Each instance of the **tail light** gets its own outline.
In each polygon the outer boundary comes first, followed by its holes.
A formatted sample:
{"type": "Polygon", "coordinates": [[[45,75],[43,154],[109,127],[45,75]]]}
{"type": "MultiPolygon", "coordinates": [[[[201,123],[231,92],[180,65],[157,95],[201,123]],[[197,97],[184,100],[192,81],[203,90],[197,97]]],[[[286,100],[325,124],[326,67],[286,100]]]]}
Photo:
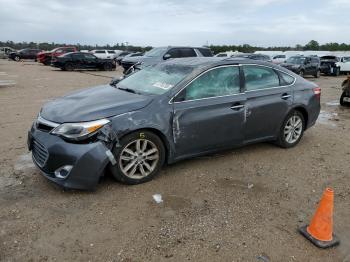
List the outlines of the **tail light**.
{"type": "Polygon", "coordinates": [[[321,88],[319,87],[315,87],[313,90],[315,96],[320,99],[321,95],[321,88]]]}

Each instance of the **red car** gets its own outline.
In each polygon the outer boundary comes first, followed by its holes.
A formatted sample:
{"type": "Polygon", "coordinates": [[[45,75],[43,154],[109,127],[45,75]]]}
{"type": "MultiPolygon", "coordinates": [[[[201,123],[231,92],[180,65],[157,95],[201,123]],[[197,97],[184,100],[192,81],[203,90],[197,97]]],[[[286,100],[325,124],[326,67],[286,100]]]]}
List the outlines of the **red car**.
{"type": "Polygon", "coordinates": [[[44,51],[37,54],[37,61],[44,64],[45,65],[50,65],[51,63],[52,57],[56,57],[69,52],[76,52],[77,50],[77,48],[73,46],[67,46],[63,47],[59,47],[54,49],[50,51],[44,51]]]}

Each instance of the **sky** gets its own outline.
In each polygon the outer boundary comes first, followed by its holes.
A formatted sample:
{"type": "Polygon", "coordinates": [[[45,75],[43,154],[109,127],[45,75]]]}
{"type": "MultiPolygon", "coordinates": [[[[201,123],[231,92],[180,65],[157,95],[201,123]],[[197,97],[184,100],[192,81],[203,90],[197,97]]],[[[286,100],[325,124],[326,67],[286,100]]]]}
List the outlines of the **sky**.
{"type": "Polygon", "coordinates": [[[313,39],[321,43],[333,42],[350,43],[350,36],[349,32],[350,24],[350,0],[210,0],[204,1],[188,0],[38,0],[0,0],[0,40],[5,41],[9,40],[16,41],[50,42],[76,44],[108,44],[112,45],[122,42],[140,46],[189,45],[200,46],[208,44],[221,45],[226,44],[231,45],[247,44],[266,47],[271,46],[294,46],[298,44],[305,44],[313,39]]]}

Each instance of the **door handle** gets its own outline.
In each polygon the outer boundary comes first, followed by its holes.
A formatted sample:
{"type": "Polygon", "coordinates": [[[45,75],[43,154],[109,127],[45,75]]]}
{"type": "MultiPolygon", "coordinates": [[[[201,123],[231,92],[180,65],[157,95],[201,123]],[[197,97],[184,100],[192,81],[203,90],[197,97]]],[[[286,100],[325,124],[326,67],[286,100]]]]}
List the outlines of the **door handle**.
{"type": "Polygon", "coordinates": [[[241,109],[242,108],[244,108],[244,105],[238,104],[236,104],[230,107],[232,110],[236,110],[237,111],[241,109]]]}
{"type": "Polygon", "coordinates": [[[285,100],[286,100],[290,98],[292,96],[289,94],[285,93],[280,97],[285,100]]]}

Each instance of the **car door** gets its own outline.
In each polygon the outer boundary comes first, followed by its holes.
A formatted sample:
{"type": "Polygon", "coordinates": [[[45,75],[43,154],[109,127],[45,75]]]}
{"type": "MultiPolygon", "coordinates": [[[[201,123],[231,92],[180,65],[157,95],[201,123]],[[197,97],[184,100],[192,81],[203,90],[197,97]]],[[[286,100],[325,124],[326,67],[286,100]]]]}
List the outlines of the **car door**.
{"type": "Polygon", "coordinates": [[[221,148],[236,146],[242,143],[244,136],[243,132],[245,96],[241,91],[240,71],[238,66],[221,66],[209,70],[201,74],[197,77],[178,93],[173,100],[173,136],[177,157],[192,155],[203,152],[221,148]]]}
{"type": "Polygon", "coordinates": [[[81,69],[84,68],[84,62],[85,64],[84,59],[85,59],[84,54],[80,53],[74,53],[71,55],[72,59],[72,63],[73,63],[75,68],[77,69],[81,69]]]}
{"type": "Polygon", "coordinates": [[[291,105],[293,100],[291,84],[293,84],[295,80],[291,75],[275,70],[267,66],[257,65],[244,65],[243,67],[246,99],[247,99],[245,109],[246,118],[245,127],[245,143],[249,143],[261,139],[275,136],[279,129],[291,105]]]}
{"type": "Polygon", "coordinates": [[[88,53],[84,53],[83,56],[84,54],[84,67],[87,68],[97,68],[97,63],[98,59],[97,57],[93,55],[88,53]]]}
{"type": "Polygon", "coordinates": [[[305,74],[313,74],[313,67],[311,62],[311,58],[307,57],[308,58],[305,58],[304,62],[305,70],[305,74]]]}

